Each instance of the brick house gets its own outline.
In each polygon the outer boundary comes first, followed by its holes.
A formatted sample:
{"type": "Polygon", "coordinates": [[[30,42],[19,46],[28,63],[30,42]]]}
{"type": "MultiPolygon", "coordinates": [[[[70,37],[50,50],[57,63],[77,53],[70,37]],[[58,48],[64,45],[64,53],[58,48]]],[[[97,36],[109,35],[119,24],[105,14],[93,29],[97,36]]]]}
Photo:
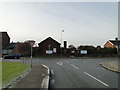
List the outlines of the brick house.
{"type": "Polygon", "coordinates": [[[111,48],[109,47],[113,48],[117,48],[118,53],[120,54],[120,40],[117,39],[119,38],[115,38],[115,40],[109,40],[104,44],[104,48],[111,48]]]}
{"type": "Polygon", "coordinates": [[[120,50],[120,40],[117,39],[119,38],[115,38],[115,40],[108,40],[104,45],[104,47],[109,47],[114,48],[115,46],[118,50],[118,46],[120,50]]]}
{"type": "Polygon", "coordinates": [[[5,47],[3,51],[2,50],[3,55],[5,55],[13,53],[18,53],[22,55],[23,56],[29,55],[30,53],[30,49],[31,47],[29,43],[25,42],[19,42],[15,43],[11,43],[7,46],[5,47]]]}
{"type": "Polygon", "coordinates": [[[41,55],[55,55],[60,53],[60,46],[61,44],[52,38],[50,37],[48,37],[48,38],[44,40],[38,44],[39,46],[39,51],[41,55]]]}

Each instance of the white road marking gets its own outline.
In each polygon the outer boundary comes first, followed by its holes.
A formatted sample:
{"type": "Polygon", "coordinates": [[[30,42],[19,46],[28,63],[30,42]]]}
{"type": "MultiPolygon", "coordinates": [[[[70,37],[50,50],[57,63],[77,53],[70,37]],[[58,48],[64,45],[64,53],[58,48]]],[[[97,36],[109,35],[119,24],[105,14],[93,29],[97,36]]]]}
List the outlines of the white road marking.
{"type": "Polygon", "coordinates": [[[108,87],[109,87],[109,85],[105,83],[98,79],[86,72],[84,72],[85,74],[91,77],[104,85],[108,87]]]}
{"type": "Polygon", "coordinates": [[[64,61],[64,62],[69,63],[68,61],[64,61]]]}
{"type": "Polygon", "coordinates": [[[79,69],[79,68],[73,65],[73,64],[69,64],[72,66],[77,69],[79,69]]]}
{"type": "Polygon", "coordinates": [[[57,64],[62,66],[62,62],[56,62],[57,64]]]}

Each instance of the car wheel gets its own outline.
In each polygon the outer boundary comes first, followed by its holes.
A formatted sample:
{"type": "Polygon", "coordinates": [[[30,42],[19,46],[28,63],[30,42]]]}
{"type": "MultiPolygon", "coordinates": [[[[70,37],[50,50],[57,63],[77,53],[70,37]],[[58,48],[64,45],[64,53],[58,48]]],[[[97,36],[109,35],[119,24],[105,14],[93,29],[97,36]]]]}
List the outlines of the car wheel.
{"type": "Polygon", "coordinates": [[[17,57],[14,58],[17,59],[17,57]]]}

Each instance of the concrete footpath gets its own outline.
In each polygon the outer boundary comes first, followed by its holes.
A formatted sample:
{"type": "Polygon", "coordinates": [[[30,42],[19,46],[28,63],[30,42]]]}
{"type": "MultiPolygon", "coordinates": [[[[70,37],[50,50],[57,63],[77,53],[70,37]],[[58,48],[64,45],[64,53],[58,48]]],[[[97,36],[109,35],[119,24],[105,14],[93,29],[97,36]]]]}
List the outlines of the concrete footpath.
{"type": "Polygon", "coordinates": [[[120,73],[120,61],[108,61],[106,62],[102,62],[99,64],[103,65],[101,66],[107,69],[115,72],[120,73]]]}
{"type": "Polygon", "coordinates": [[[44,88],[40,85],[44,85],[43,84],[48,82],[43,82],[46,76],[48,76],[48,68],[47,68],[44,66],[38,63],[34,63],[31,70],[26,76],[21,79],[22,80],[17,81],[17,83],[16,83],[9,88],[44,88]]]}

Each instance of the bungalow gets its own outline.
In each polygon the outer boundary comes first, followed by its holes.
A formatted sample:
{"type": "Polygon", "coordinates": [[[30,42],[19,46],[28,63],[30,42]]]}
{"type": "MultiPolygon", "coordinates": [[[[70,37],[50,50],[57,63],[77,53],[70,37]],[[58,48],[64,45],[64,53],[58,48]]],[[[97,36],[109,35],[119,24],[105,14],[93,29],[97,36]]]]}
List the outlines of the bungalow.
{"type": "Polygon", "coordinates": [[[38,44],[39,46],[39,51],[41,55],[55,55],[60,53],[60,46],[61,44],[52,38],[50,37],[48,37],[48,38],[44,40],[38,44]]]}

